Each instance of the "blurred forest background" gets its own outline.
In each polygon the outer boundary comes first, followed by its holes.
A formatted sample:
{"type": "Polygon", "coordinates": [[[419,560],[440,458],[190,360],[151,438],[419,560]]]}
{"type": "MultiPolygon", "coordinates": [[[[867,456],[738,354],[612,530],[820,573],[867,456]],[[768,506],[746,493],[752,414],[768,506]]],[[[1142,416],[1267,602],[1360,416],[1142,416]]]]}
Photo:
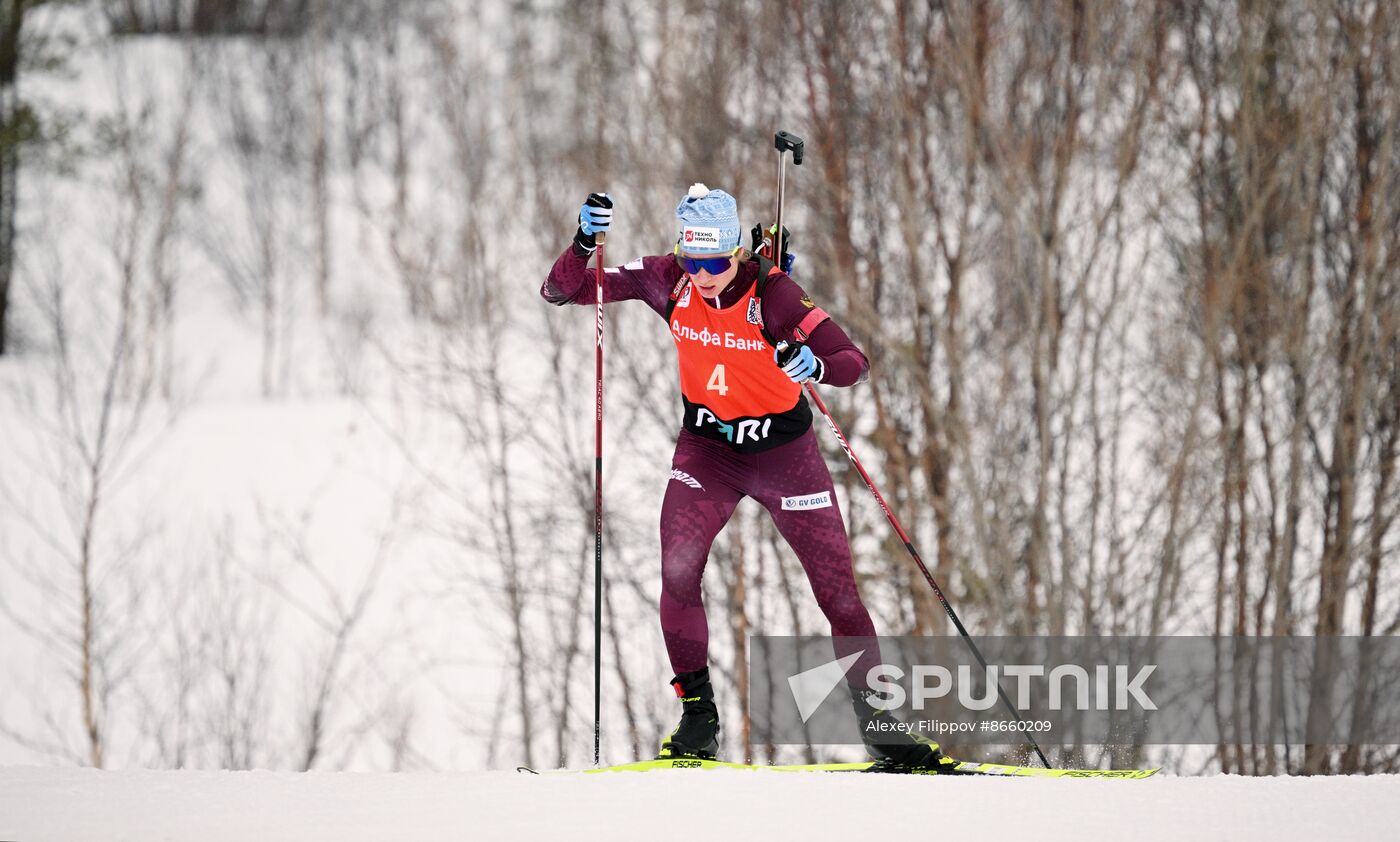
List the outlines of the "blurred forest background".
{"type": "MultiPolygon", "coordinates": [[[[869,353],[872,379],[827,400],[967,624],[976,634],[1396,634],[1400,624],[1396,479],[1400,402],[1400,9],[1364,0],[917,2],[294,0],[0,0],[0,670],[0,760],[105,766],[426,769],[587,763],[592,739],[592,315],[548,306],[537,291],[591,189],[617,197],[610,263],[670,249],[674,202],[694,180],[731,190],[748,225],[771,219],[775,129],[806,137],[807,163],[787,173],[797,279],[869,353]]],[[[608,324],[605,757],[649,756],[676,719],[654,610],[660,582],[656,520],[679,413],[670,337],[644,306],[612,308],[608,324]]],[[[728,754],[771,759],[742,724],[748,634],[825,632],[798,566],[759,507],[744,504],[716,546],[705,583],[728,754]]],[[[951,634],[944,615],[832,439],[819,429],[844,497],[863,592],[882,633],[951,634]]],[[[1396,771],[1394,746],[1285,747],[1242,740],[1203,751],[1131,752],[1188,772],[1396,771]]],[[[1058,758],[1096,764],[1106,756],[1083,746],[1058,758]]]]}

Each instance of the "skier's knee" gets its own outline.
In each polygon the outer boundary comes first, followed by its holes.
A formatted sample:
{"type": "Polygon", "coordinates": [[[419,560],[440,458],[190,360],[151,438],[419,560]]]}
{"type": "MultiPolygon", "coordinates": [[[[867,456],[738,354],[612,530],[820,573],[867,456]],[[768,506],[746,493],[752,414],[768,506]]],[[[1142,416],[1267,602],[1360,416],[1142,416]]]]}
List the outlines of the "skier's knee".
{"type": "Polygon", "coordinates": [[[687,565],[671,565],[663,564],[662,573],[662,602],[669,600],[680,606],[690,607],[701,604],[701,577],[696,569],[687,565]]]}
{"type": "Polygon", "coordinates": [[[873,634],[873,624],[865,607],[857,595],[839,595],[819,600],[819,606],[836,634],[841,635],[864,635],[873,634]]]}

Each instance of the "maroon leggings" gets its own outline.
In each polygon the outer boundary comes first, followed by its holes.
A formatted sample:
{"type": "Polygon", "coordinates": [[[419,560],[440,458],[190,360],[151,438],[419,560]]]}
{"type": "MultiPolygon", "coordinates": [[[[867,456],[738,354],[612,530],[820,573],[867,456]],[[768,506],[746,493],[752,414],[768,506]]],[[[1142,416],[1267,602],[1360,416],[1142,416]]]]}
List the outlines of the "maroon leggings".
{"type": "MultiPolygon", "coordinates": [[[[798,439],[760,453],[739,454],[724,444],[682,430],[677,441],[669,484],[661,509],[662,591],[660,601],[661,627],[672,668],[678,675],[707,665],[708,629],[702,598],[702,575],[713,540],[728,521],[740,499],[748,495],[765,507],[802,565],[819,606],[830,623],[833,637],[874,637],[873,623],[861,600],[854,579],[851,554],[832,479],[819,450],[814,432],[810,429],[798,439]]],[[[868,651],[848,674],[853,683],[863,686],[866,662],[878,663],[878,650],[868,651]]],[[[844,647],[837,643],[838,656],[844,647]]]]}

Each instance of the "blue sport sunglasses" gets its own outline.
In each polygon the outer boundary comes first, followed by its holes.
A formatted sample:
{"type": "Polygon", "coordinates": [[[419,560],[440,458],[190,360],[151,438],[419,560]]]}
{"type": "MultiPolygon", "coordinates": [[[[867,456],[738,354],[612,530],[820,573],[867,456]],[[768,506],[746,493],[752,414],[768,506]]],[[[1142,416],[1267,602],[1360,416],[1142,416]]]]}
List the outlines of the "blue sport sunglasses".
{"type": "Polygon", "coordinates": [[[733,256],[738,252],[740,247],[736,246],[729,254],[704,258],[696,258],[681,255],[679,242],[673,250],[678,264],[686,274],[693,275],[703,271],[711,275],[719,275],[726,271],[730,268],[733,256]]]}

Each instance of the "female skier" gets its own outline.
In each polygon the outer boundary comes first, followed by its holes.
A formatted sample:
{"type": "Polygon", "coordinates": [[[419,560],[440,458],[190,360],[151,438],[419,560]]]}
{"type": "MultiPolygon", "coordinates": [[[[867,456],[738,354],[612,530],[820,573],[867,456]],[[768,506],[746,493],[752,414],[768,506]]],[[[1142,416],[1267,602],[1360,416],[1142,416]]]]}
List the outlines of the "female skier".
{"type": "MultiPolygon", "coordinates": [[[[742,232],[735,200],[726,192],[695,184],[677,206],[678,236],[673,253],[639,258],[621,267],[605,269],[604,302],[640,299],[666,320],[677,348],[684,414],[661,512],[662,582],[659,618],[674,677],[671,684],[684,706],[679,724],[662,745],[659,757],[715,757],[720,724],[708,670],[708,631],[700,581],[711,545],[742,497],[750,496],[766,508],[803,567],[834,637],[874,638],[875,629],[857,591],[849,545],[831,477],[818,448],[802,384],[807,381],[845,388],[866,380],[869,362],[837,323],[815,305],[799,285],[765,259],[757,259],[740,246],[742,232]]],[[[869,648],[849,678],[862,736],[878,768],[936,768],[945,759],[936,744],[879,721],[890,715],[867,702],[866,667],[879,659],[869,648]]],[[[588,263],[599,233],[609,230],[613,202],[606,193],[593,193],[586,200],[572,244],[555,262],[540,292],[550,304],[593,304],[595,299],[588,263]]]]}

